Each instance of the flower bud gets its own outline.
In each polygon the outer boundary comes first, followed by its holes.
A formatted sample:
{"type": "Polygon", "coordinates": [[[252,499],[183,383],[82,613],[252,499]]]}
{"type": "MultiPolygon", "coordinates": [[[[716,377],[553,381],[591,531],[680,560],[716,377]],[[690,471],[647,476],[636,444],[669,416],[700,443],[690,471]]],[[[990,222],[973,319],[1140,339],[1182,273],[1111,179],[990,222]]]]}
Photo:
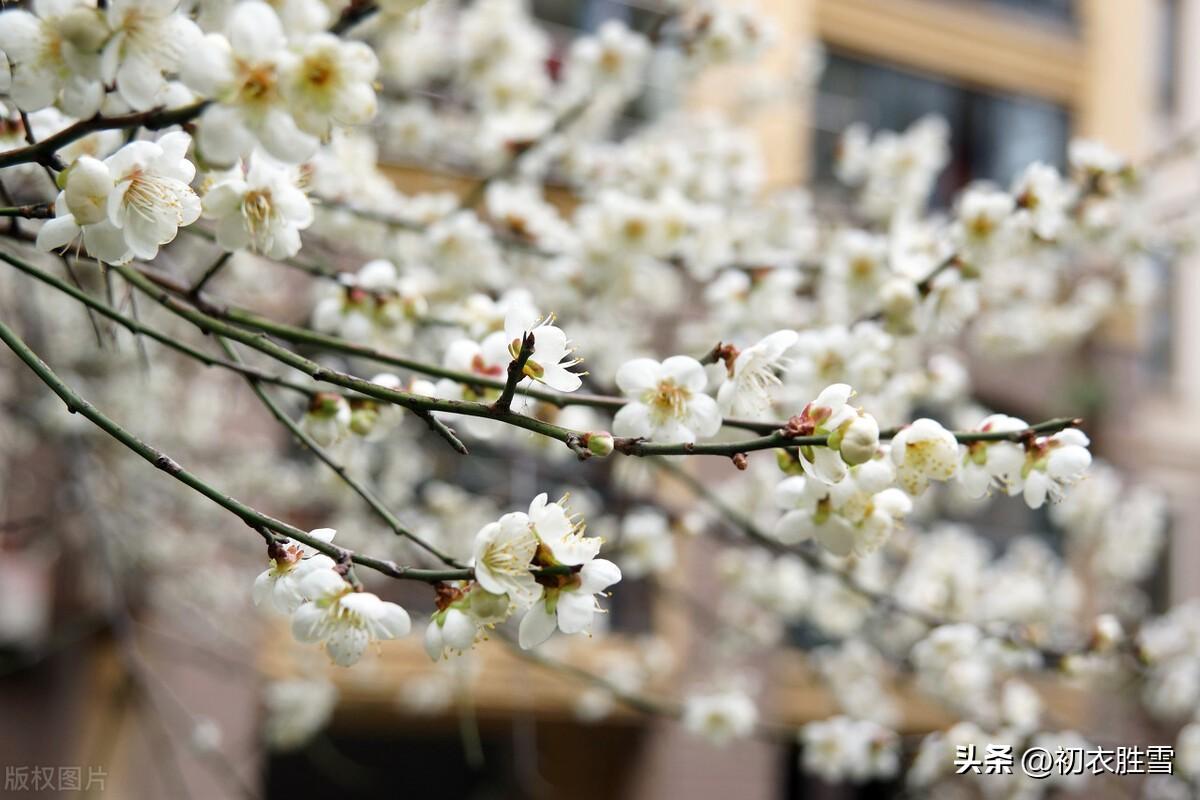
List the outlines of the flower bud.
{"type": "Polygon", "coordinates": [[[445,646],[442,633],[442,628],[437,619],[431,619],[425,633],[424,640],[424,645],[426,652],[432,660],[436,662],[442,658],[445,646]]]}
{"type": "Polygon", "coordinates": [[[612,434],[606,431],[600,431],[598,432],[591,432],[584,435],[584,444],[588,451],[593,455],[601,457],[606,457],[613,452],[615,445],[614,438],[612,434]]]}
{"type": "Polygon", "coordinates": [[[451,608],[446,611],[442,625],[442,636],[444,644],[450,648],[461,651],[469,649],[474,643],[477,630],[476,626],[469,616],[456,608],[451,608]]]}
{"type": "Polygon", "coordinates": [[[79,225],[97,224],[107,218],[107,205],[109,194],[115,189],[109,169],[103,162],[88,156],[81,156],[70,168],[65,185],[65,203],[79,225]]]}
{"type": "Polygon", "coordinates": [[[368,436],[374,429],[379,420],[380,415],[378,406],[373,403],[365,403],[353,409],[349,426],[351,431],[360,436],[368,436]]]}
{"type": "Polygon", "coordinates": [[[879,443],[879,425],[872,415],[860,414],[845,427],[839,445],[839,450],[844,461],[851,466],[862,464],[872,459],[878,449],[879,443]]]}
{"type": "Polygon", "coordinates": [[[1094,620],[1092,628],[1092,647],[1097,651],[1103,652],[1111,650],[1124,639],[1124,630],[1119,620],[1111,614],[1104,614],[1099,616],[1094,620]]]}
{"type": "Polygon", "coordinates": [[[880,299],[883,312],[888,318],[897,319],[906,318],[916,306],[918,298],[916,286],[912,281],[904,278],[896,277],[887,281],[880,289],[880,299]]]}

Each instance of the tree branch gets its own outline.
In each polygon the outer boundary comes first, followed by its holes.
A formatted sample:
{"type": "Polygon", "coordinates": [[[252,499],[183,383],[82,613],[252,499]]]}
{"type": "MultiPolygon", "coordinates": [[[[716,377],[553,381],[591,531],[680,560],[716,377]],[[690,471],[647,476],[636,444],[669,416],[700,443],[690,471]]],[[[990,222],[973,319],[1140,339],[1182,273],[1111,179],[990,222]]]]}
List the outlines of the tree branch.
{"type": "MultiPolygon", "coordinates": [[[[0,320],[0,340],[22,361],[65,403],[69,412],[81,414],[114,439],[157,468],[234,514],[255,530],[264,530],[300,542],[341,562],[351,562],[377,571],[390,577],[432,583],[473,579],[473,569],[428,570],[399,565],[392,561],[366,556],[321,540],[296,527],[267,515],[222,492],[188,471],[167,455],[146,443],[94,407],[57,376],[12,329],[0,320]]],[[[532,570],[535,575],[563,575],[572,571],[570,567],[546,567],[532,570]]]]}
{"type": "Polygon", "coordinates": [[[505,412],[509,410],[518,384],[525,376],[525,369],[534,349],[535,339],[533,332],[525,332],[522,338],[520,349],[507,368],[507,377],[500,396],[491,406],[494,411],[505,412]]]}
{"type": "MultiPolygon", "coordinates": [[[[246,379],[253,392],[274,418],[279,422],[310,451],[327,466],[379,516],[396,535],[406,538],[445,564],[454,568],[463,568],[463,564],[438,549],[404,527],[397,516],[368,488],[348,473],[345,467],[334,459],[301,428],[291,418],[266,392],[255,377],[247,375],[246,379]]],[[[227,340],[217,337],[218,342],[231,361],[241,364],[241,358],[227,340]]]]}
{"type": "Polygon", "coordinates": [[[171,109],[157,108],[146,111],[108,117],[100,116],[77,122],[34,144],[21,148],[0,152],[0,169],[22,163],[37,163],[53,167],[57,162],[56,153],[61,148],[95,131],[140,127],[157,130],[186,122],[198,117],[207,107],[211,101],[203,100],[190,105],[171,109]]]}

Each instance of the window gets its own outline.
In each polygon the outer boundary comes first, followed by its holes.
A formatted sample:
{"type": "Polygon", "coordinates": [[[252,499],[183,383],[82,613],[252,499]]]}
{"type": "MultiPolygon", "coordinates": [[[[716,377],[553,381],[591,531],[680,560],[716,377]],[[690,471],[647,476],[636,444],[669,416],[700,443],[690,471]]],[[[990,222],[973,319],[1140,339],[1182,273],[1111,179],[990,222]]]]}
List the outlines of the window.
{"type": "Polygon", "coordinates": [[[985,2],[992,5],[1005,7],[1065,22],[1071,22],[1074,18],[1074,0],[977,0],[977,2],[985,2]]]}
{"type": "Polygon", "coordinates": [[[843,55],[831,55],[820,85],[816,111],[815,176],[827,182],[832,178],[832,159],[838,136],[849,124],[860,120],[875,129],[901,130],[924,115],[937,113],[950,123],[952,157],[933,202],[946,202],[952,192],[972,179],[988,179],[1005,185],[1027,164],[1037,159],[1060,166],[1064,163],[1069,130],[1067,111],[1060,106],[1034,98],[986,92],[954,84],[933,77],[843,55]]]}
{"type": "Polygon", "coordinates": [[[1167,115],[1172,115],[1178,110],[1180,72],[1179,68],[1181,27],[1183,23],[1182,0],[1161,0],[1158,18],[1159,29],[1157,50],[1158,58],[1156,79],[1157,99],[1160,111],[1167,115]]]}

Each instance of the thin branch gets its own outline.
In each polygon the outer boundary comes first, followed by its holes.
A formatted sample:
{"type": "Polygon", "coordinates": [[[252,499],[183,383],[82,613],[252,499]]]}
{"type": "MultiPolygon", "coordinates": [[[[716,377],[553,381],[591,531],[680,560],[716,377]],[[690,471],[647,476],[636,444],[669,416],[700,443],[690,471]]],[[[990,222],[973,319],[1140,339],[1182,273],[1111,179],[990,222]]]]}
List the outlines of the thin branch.
{"type": "Polygon", "coordinates": [[[209,266],[198,280],[188,291],[188,295],[192,297],[197,297],[201,294],[205,287],[226,265],[234,253],[230,251],[224,252],[209,266]]]}
{"type": "Polygon", "coordinates": [[[535,335],[531,332],[526,332],[522,338],[520,348],[507,368],[507,378],[500,396],[492,405],[493,410],[504,412],[509,410],[518,384],[525,376],[525,370],[535,346],[535,335]]]}
{"type": "MultiPolygon", "coordinates": [[[[394,390],[321,365],[276,344],[264,335],[252,333],[225,320],[244,321],[247,316],[229,309],[217,309],[206,303],[196,309],[159,286],[165,279],[152,272],[144,273],[125,265],[114,265],[114,269],[161,304],[204,330],[239,341],[319,380],[341,386],[407,408],[495,419],[560,441],[582,458],[586,457],[581,441],[586,432],[574,430],[482,403],[435,398],[394,390]]],[[[793,435],[787,431],[787,423],[766,423],[777,427],[772,433],[753,439],[727,443],[656,443],[627,438],[617,438],[615,451],[632,456],[667,455],[712,455],[736,457],[752,451],[789,447],[828,446],[828,435],[793,435]]],[[[1048,433],[1078,424],[1072,417],[1046,421],[1025,431],[1001,432],[960,432],[954,434],[961,443],[984,441],[1020,441],[1033,433],[1048,433]]],[[[281,332],[281,337],[299,341],[320,342],[329,336],[250,317],[257,327],[269,333],[281,332]]],[[[894,435],[899,429],[881,432],[883,439],[894,435]]],[[[358,352],[358,347],[347,347],[348,352],[358,352]]],[[[617,399],[620,407],[628,401],[617,399]]]]}
{"type": "Polygon", "coordinates": [[[330,33],[337,35],[343,34],[353,27],[379,11],[378,5],[370,0],[352,0],[350,4],[342,11],[338,18],[329,29],[330,33]]]}
{"type": "Polygon", "coordinates": [[[158,130],[189,121],[199,116],[207,107],[210,101],[205,100],[173,109],[157,108],[146,111],[107,117],[98,115],[90,119],[77,122],[38,142],[25,147],[0,152],[0,168],[26,163],[38,163],[61,170],[56,154],[59,149],[94,132],[139,126],[152,130],[158,130]]]}
{"type": "Polygon", "coordinates": [[[16,206],[0,207],[0,217],[7,217],[33,219],[50,219],[56,215],[52,203],[35,203],[16,206]]]}
{"type": "MultiPolygon", "coordinates": [[[[327,466],[382,519],[395,534],[409,540],[444,563],[455,568],[463,568],[463,564],[432,545],[403,526],[399,519],[371,490],[356,479],[293,420],[261,386],[256,378],[247,375],[246,379],[255,395],[271,414],[279,422],[310,451],[327,466]]],[[[233,363],[243,363],[240,357],[228,340],[218,337],[217,341],[233,363]]]]}
{"type": "Polygon", "coordinates": [[[14,267],[28,275],[70,296],[88,308],[117,323],[133,334],[145,336],[206,366],[223,368],[309,396],[315,395],[319,391],[314,387],[298,383],[245,364],[235,364],[215,357],[181,342],[117,311],[113,307],[98,300],[85,292],[26,262],[0,250],[0,260],[14,267]]]}
{"type": "MultiPolygon", "coordinates": [[[[217,489],[185,469],[170,457],[143,441],[101,412],[64,382],[28,346],[12,329],[0,320],[0,339],[66,404],[68,412],[81,414],[114,439],[157,468],[231,512],[257,531],[267,531],[302,543],[343,563],[349,562],[373,569],[390,577],[432,583],[473,579],[473,569],[425,570],[399,565],[392,561],[366,556],[321,540],[298,528],[262,513],[217,489]]],[[[532,571],[536,575],[562,575],[574,571],[569,567],[546,567],[532,571]]]]}

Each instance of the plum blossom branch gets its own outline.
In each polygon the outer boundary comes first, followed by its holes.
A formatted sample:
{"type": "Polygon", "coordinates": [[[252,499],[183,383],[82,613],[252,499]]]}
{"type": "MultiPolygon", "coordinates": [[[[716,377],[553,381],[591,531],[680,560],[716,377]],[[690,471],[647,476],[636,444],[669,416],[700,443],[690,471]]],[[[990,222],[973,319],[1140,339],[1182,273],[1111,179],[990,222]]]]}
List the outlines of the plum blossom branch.
{"type": "Polygon", "coordinates": [[[318,391],[311,386],[295,382],[244,363],[233,363],[213,356],[146,325],[118,311],[76,287],[20,259],[0,250],[0,260],[39,281],[71,297],[89,309],[115,322],[134,334],[147,337],[206,366],[214,366],[252,377],[257,381],[272,384],[310,397],[318,391]]]}
{"type": "Polygon", "coordinates": [[[535,344],[535,338],[533,332],[525,332],[518,351],[516,355],[507,367],[507,377],[501,394],[491,407],[498,412],[505,412],[509,410],[518,384],[525,376],[525,370],[529,360],[533,353],[535,344]]]}
{"type": "MultiPolygon", "coordinates": [[[[255,395],[274,418],[281,424],[320,460],[327,466],[379,516],[395,534],[407,539],[445,564],[454,568],[462,568],[463,564],[426,541],[406,528],[395,514],[367,487],[355,478],[291,418],[263,388],[256,377],[245,375],[246,379],[255,395]]],[[[233,347],[225,339],[218,337],[218,342],[231,361],[240,364],[242,360],[233,347]]]]}
{"type": "MultiPolygon", "coordinates": [[[[561,441],[583,457],[578,445],[587,434],[483,403],[437,399],[391,389],[320,365],[272,342],[263,334],[255,334],[208,313],[210,307],[204,304],[204,311],[194,309],[157,285],[165,280],[124,266],[113,266],[121,275],[161,304],[207,331],[238,340],[318,379],[408,408],[490,418],[561,441]]],[[[827,435],[793,435],[786,424],[779,426],[773,432],[754,439],[723,443],[656,443],[630,438],[614,440],[617,451],[634,456],[667,455],[716,455],[734,458],[749,452],[786,447],[824,447],[830,443],[827,435]]],[[[1027,431],[958,432],[953,435],[962,443],[981,441],[1018,441],[1036,434],[1057,431],[1077,424],[1075,418],[1063,418],[1040,423],[1027,431]]],[[[252,319],[256,326],[269,333],[283,332],[285,338],[320,341],[330,337],[226,311],[224,315],[233,320],[252,319]]],[[[893,430],[885,433],[893,437],[899,431],[893,430]]]]}
{"type": "Polygon", "coordinates": [[[18,206],[0,207],[0,217],[22,218],[29,219],[49,219],[54,217],[54,210],[52,204],[46,203],[36,203],[18,206]]]}
{"type": "MultiPolygon", "coordinates": [[[[0,320],[0,340],[46,384],[65,404],[69,413],[79,413],[111,437],[160,470],[231,512],[269,540],[281,537],[297,541],[344,564],[351,563],[366,567],[393,578],[421,581],[427,583],[473,579],[475,570],[469,568],[437,570],[421,569],[400,565],[395,562],[364,555],[329,543],[287,523],[265,514],[226,494],[190,472],[169,456],[145,442],[93,406],[60,378],[9,326],[0,320]]],[[[572,568],[551,566],[532,570],[534,575],[557,575],[569,573],[572,568]]]]}
{"type": "Polygon", "coordinates": [[[142,127],[151,130],[159,130],[196,119],[208,106],[210,101],[199,101],[189,105],[171,109],[161,108],[115,116],[97,116],[73,124],[31,145],[0,152],[0,168],[26,163],[38,163],[53,167],[57,161],[56,154],[58,150],[96,131],[132,129],[142,127]]]}

